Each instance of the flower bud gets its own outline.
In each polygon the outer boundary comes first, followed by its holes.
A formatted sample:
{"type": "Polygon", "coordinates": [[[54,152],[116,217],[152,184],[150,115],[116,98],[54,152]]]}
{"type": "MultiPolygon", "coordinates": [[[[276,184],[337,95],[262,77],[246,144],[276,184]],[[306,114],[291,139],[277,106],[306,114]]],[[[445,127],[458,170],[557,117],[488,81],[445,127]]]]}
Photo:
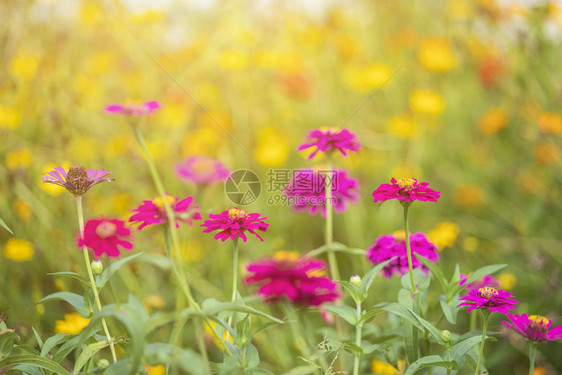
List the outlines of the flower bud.
{"type": "Polygon", "coordinates": [[[100,359],[97,363],[97,365],[98,369],[103,370],[104,370],[109,367],[110,363],[107,359],[100,359]]]}
{"type": "Polygon", "coordinates": [[[451,335],[450,331],[446,330],[443,330],[441,333],[441,339],[446,342],[449,342],[451,339],[451,335]]]}
{"type": "Polygon", "coordinates": [[[93,274],[96,275],[100,275],[103,271],[103,265],[101,261],[99,260],[93,260],[91,264],[93,274]]]}
{"type": "Polygon", "coordinates": [[[358,287],[361,285],[361,280],[360,276],[356,275],[352,275],[350,279],[350,283],[358,287]]]}

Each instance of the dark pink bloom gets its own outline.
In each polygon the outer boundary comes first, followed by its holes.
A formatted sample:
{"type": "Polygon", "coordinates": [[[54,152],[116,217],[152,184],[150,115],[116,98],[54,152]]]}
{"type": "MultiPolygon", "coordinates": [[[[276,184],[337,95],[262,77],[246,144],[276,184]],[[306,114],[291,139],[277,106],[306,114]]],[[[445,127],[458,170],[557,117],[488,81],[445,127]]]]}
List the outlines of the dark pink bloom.
{"type": "Polygon", "coordinates": [[[93,250],[95,257],[101,257],[104,253],[111,257],[119,257],[120,253],[119,246],[129,251],[134,247],[130,241],[131,229],[125,226],[125,222],[121,220],[101,218],[102,219],[92,219],[88,220],[85,226],[83,238],[78,238],[77,243],[79,247],[85,246],[93,250]]]}
{"type": "Polygon", "coordinates": [[[461,273],[460,275],[460,279],[459,286],[465,286],[466,289],[477,289],[482,288],[487,286],[494,287],[498,287],[500,286],[500,282],[495,279],[492,275],[487,275],[477,280],[473,283],[472,284],[464,285],[468,280],[469,276],[461,273]]]}
{"type": "Polygon", "coordinates": [[[457,307],[464,306],[468,306],[468,313],[475,309],[487,309],[491,312],[498,312],[504,314],[508,314],[509,310],[516,309],[517,301],[513,300],[511,293],[501,290],[497,290],[492,287],[483,287],[485,288],[471,289],[468,294],[459,298],[459,300],[467,301],[458,305],[457,307]]]}
{"type": "Polygon", "coordinates": [[[550,341],[560,339],[562,339],[562,326],[551,327],[551,320],[543,316],[537,315],[533,315],[527,316],[527,314],[507,314],[508,317],[511,322],[501,321],[505,326],[512,329],[516,332],[528,339],[535,342],[550,341]]]}
{"type": "Polygon", "coordinates": [[[192,182],[197,185],[207,185],[219,182],[225,181],[231,173],[220,161],[207,156],[197,155],[189,158],[175,167],[177,176],[181,179],[192,182]]]}
{"type": "Polygon", "coordinates": [[[328,170],[299,169],[294,172],[291,180],[284,192],[288,202],[295,211],[308,211],[309,215],[314,215],[320,212],[324,217],[326,214],[326,200],[325,187],[327,178],[331,181],[332,199],[331,204],[336,212],[344,212],[347,208],[348,202],[357,202],[359,185],[357,180],[347,176],[346,170],[335,170],[336,174],[328,170]]]}
{"type": "Polygon", "coordinates": [[[322,128],[311,130],[307,135],[307,142],[298,147],[299,151],[313,147],[313,152],[309,155],[309,159],[311,159],[319,152],[324,152],[322,153],[330,152],[334,150],[339,150],[342,155],[347,156],[347,151],[352,151],[357,152],[360,148],[360,144],[355,135],[346,129],[341,129],[333,127],[334,128],[322,128]]]}
{"type": "Polygon", "coordinates": [[[337,290],[337,283],[325,276],[326,264],[321,260],[310,258],[301,257],[297,259],[280,259],[275,257],[247,265],[247,270],[251,275],[244,280],[248,284],[256,284],[260,285],[258,293],[263,296],[267,302],[275,302],[286,298],[294,304],[305,306],[318,306],[326,302],[334,302],[340,295],[337,290]]]}
{"type": "Polygon", "coordinates": [[[134,102],[122,104],[113,104],[105,106],[105,111],[109,113],[116,114],[121,114],[131,116],[135,116],[148,115],[161,108],[160,104],[156,101],[147,101],[149,102],[140,103],[134,102]]]}
{"type": "MultiPolygon", "coordinates": [[[[373,246],[368,249],[366,255],[368,260],[375,264],[378,264],[393,258],[383,269],[385,277],[390,278],[395,273],[401,276],[408,272],[408,265],[406,243],[403,232],[398,232],[392,235],[383,235],[377,238],[373,246]]],[[[439,257],[436,245],[428,241],[427,237],[420,231],[409,236],[411,250],[412,252],[412,267],[421,269],[424,273],[428,274],[428,270],[416,257],[417,253],[435,263],[439,257]]]]}
{"type": "Polygon", "coordinates": [[[143,200],[143,204],[131,212],[137,212],[128,219],[130,223],[140,223],[139,230],[140,230],[149,225],[166,223],[168,220],[164,206],[164,199],[166,199],[174,213],[176,221],[176,227],[179,227],[179,222],[187,223],[188,225],[192,225],[194,220],[200,220],[201,216],[198,211],[199,207],[196,205],[192,205],[194,199],[190,196],[182,200],[167,195],[163,197],[158,197],[153,200],[143,200]]]}
{"type": "Polygon", "coordinates": [[[209,233],[215,231],[219,231],[213,238],[223,240],[223,242],[229,239],[233,240],[240,237],[246,243],[247,237],[244,232],[247,231],[253,234],[263,242],[263,238],[256,233],[257,230],[265,232],[270,225],[264,222],[267,217],[260,217],[261,214],[257,213],[253,213],[249,214],[235,207],[229,210],[226,210],[219,214],[209,214],[210,219],[205,221],[201,226],[206,228],[202,233],[209,233]]]}
{"type": "Polygon", "coordinates": [[[412,178],[401,178],[397,180],[393,177],[391,180],[391,184],[381,184],[373,193],[374,202],[383,202],[387,200],[394,199],[405,202],[411,202],[415,200],[436,202],[440,197],[440,193],[429,188],[427,182],[418,183],[416,179],[412,178]]]}
{"type": "Polygon", "coordinates": [[[74,165],[66,172],[64,168],[59,166],[54,170],[47,173],[42,177],[43,183],[50,183],[64,187],[70,192],[76,196],[83,195],[92,187],[102,182],[107,181],[109,182],[114,180],[113,178],[107,177],[112,174],[104,170],[98,170],[92,169],[86,170],[82,165],[74,165]]]}

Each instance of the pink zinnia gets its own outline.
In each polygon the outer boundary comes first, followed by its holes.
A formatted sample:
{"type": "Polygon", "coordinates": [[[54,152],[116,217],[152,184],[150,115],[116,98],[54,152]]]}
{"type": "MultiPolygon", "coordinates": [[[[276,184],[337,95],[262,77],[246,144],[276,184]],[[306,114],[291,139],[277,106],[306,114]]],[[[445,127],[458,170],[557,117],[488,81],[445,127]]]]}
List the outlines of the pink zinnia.
{"type": "Polygon", "coordinates": [[[512,329],[529,340],[536,342],[549,341],[560,339],[562,339],[562,326],[551,327],[551,320],[543,316],[522,314],[521,315],[515,314],[507,314],[508,317],[511,322],[501,321],[508,328],[512,329]]]}
{"type": "Polygon", "coordinates": [[[429,188],[427,182],[418,183],[416,179],[412,178],[401,178],[397,180],[393,177],[391,180],[391,184],[381,184],[373,193],[374,202],[383,202],[392,199],[397,199],[404,202],[412,202],[415,200],[436,202],[440,197],[440,193],[429,188]]]}
{"type": "MultiPolygon", "coordinates": [[[[401,276],[409,271],[405,237],[401,231],[391,235],[383,235],[376,239],[374,245],[367,250],[367,259],[373,263],[378,264],[393,258],[383,269],[385,277],[390,278],[395,273],[401,276]]],[[[428,274],[428,270],[416,257],[417,254],[426,258],[434,263],[438,260],[439,256],[436,245],[430,242],[422,231],[416,233],[410,234],[409,238],[412,255],[412,267],[421,269],[424,273],[428,274]]]]}
{"type": "Polygon", "coordinates": [[[174,213],[176,221],[176,227],[179,227],[178,221],[192,225],[193,220],[200,220],[201,216],[198,211],[199,207],[196,205],[192,205],[194,199],[190,196],[182,200],[178,200],[177,198],[166,195],[163,197],[158,197],[153,200],[143,200],[143,204],[131,212],[137,212],[129,218],[129,223],[141,223],[138,229],[140,230],[149,225],[166,223],[168,220],[164,206],[164,199],[166,199],[174,213]]]}
{"type": "Polygon", "coordinates": [[[332,171],[325,171],[309,169],[300,169],[293,172],[293,177],[284,192],[288,202],[295,211],[308,211],[309,215],[314,215],[320,212],[322,216],[326,217],[326,196],[325,191],[326,179],[331,179],[332,200],[331,205],[337,213],[344,212],[347,208],[348,202],[356,203],[359,195],[358,189],[359,185],[358,181],[348,176],[346,170],[335,170],[336,173],[329,173],[332,171]]]}
{"type": "Polygon", "coordinates": [[[121,220],[101,218],[102,219],[91,219],[87,221],[84,231],[84,237],[77,240],[77,245],[81,247],[85,246],[93,250],[96,257],[101,257],[104,253],[111,257],[119,257],[120,253],[119,246],[129,251],[134,247],[130,241],[131,229],[125,226],[125,222],[121,220]]]}
{"type": "Polygon", "coordinates": [[[111,173],[104,170],[86,169],[80,165],[74,165],[66,172],[64,168],[59,166],[54,170],[47,173],[42,177],[43,183],[51,183],[63,187],[76,196],[80,196],[87,192],[92,187],[100,183],[105,181],[109,182],[115,179],[108,177],[111,173]]]}
{"type": "Polygon", "coordinates": [[[492,312],[498,312],[504,314],[508,314],[509,310],[516,309],[517,301],[513,300],[511,293],[501,290],[497,290],[492,287],[483,287],[485,288],[471,289],[468,294],[459,298],[459,300],[467,301],[458,305],[457,307],[464,306],[468,306],[468,313],[475,309],[486,309],[492,312]]]}
{"type": "Polygon", "coordinates": [[[266,232],[269,224],[265,223],[266,217],[260,217],[261,214],[257,213],[253,213],[249,214],[235,207],[229,210],[226,210],[219,214],[209,214],[210,219],[205,221],[201,226],[206,228],[202,233],[209,233],[215,231],[219,231],[213,238],[223,240],[223,242],[229,239],[235,240],[240,237],[246,243],[247,237],[244,232],[247,231],[253,234],[263,242],[263,238],[255,232],[258,231],[266,232]]]}
{"type": "Polygon", "coordinates": [[[477,280],[471,284],[465,285],[468,280],[469,276],[461,273],[460,278],[459,286],[465,286],[466,289],[477,289],[482,288],[487,286],[494,287],[500,287],[500,282],[495,279],[492,275],[487,275],[477,280]]]}
{"type": "Polygon", "coordinates": [[[113,104],[105,106],[105,111],[109,113],[116,114],[121,114],[131,116],[135,116],[148,115],[161,108],[160,104],[156,101],[149,101],[143,103],[133,102],[122,104],[113,104]]]}
{"type": "Polygon", "coordinates": [[[299,151],[312,147],[314,151],[309,155],[309,159],[311,159],[319,152],[324,152],[322,153],[330,152],[334,150],[339,150],[342,155],[347,156],[347,151],[352,151],[357,152],[360,148],[360,144],[356,138],[355,134],[352,133],[346,129],[341,129],[334,127],[330,128],[322,128],[311,130],[307,135],[307,142],[298,147],[299,151]]]}
{"type": "Polygon", "coordinates": [[[219,182],[225,181],[230,174],[230,171],[219,161],[207,156],[197,155],[189,158],[175,167],[176,173],[179,178],[193,183],[197,185],[207,185],[219,182]]]}
{"type": "Polygon", "coordinates": [[[337,283],[325,276],[326,265],[322,260],[311,258],[300,257],[296,259],[275,257],[247,265],[247,271],[252,274],[244,280],[248,284],[256,284],[260,285],[258,293],[264,297],[267,302],[275,302],[286,298],[293,303],[302,306],[318,306],[326,302],[334,302],[340,295],[337,290],[337,283]]]}

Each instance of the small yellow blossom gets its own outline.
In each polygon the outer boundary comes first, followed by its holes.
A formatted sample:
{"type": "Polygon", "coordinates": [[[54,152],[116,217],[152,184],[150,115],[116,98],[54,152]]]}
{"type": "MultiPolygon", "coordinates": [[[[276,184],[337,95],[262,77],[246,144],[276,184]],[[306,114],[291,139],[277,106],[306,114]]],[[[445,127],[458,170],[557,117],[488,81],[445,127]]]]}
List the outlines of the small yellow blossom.
{"type": "Polygon", "coordinates": [[[473,206],[482,204],[484,201],[485,195],[484,191],[481,186],[474,184],[462,184],[455,187],[454,192],[454,199],[456,203],[462,206],[473,206]]]}
{"type": "Polygon", "coordinates": [[[236,71],[241,70],[247,67],[248,63],[248,56],[245,52],[238,50],[227,50],[222,52],[219,56],[219,64],[223,69],[232,71],[236,71]]]}
{"type": "Polygon", "coordinates": [[[213,332],[213,329],[217,334],[221,335],[220,334],[221,329],[223,332],[223,341],[227,341],[227,340],[232,343],[232,336],[229,335],[227,330],[223,329],[222,326],[218,329],[216,323],[212,321],[208,322],[210,323],[211,327],[206,323],[205,322],[204,331],[205,335],[214,339],[215,344],[220,348],[224,347],[223,346],[221,342],[215,335],[213,332]]]}
{"type": "Polygon", "coordinates": [[[284,137],[283,133],[277,130],[273,127],[267,127],[259,132],[257,136],[257,146],[254,151],[254,154],[258,162],[264,165],[272,167],[283,165],[287,159],[289,152],[289,144],[286,137],[284,137]]]}
{"type": "Polygon", "coordinates": [[[507,126],[509,121],[508,117],[506,113],[503,109],[499,108],[489,108],[481,118],[479,124],[479,128],[482,133],[487,134],[495,134],[507,126]]]}
{"type": "Polygon", "coordinates": [[[447,247],[452,247],[455,243],[457,238],[460,231],[460,227],[456,223],[448,222],[441,222],[434,227],[428,234],[428,239],[437,246],[440,251],[447,247]]]}
{"type": "Polygon", "coordinates": [[[17,198],[14,202],[13,205],[13,209],[16,214],[22,219],[25,221],[29,221],[31,217],[32,213],[31,207],[23,200],[21,198],[17,198]]]}
{"type": "Polygon", "coordinates": [[[499,288],[506,290],[512,290],[515,286],[517,282],[517,278],[514,274],[510,273],[500,273],[496,278],[496,279],[500,284],[499,288]]]}
{"type": "Polygon", "coordinates": [[[195,155],[209,155],[216,151],[221,138],[216,128],[206,127],[197,130],[194,132],[187,134],[182,141],[182,145],[181,149],[182,157],[185,157],[195,155]]]}
{"type": "Polygon", "coordinates": [[[413,119],[407,116],[403,116],[399,117],[393,117],[389,119],[386,125],[387,131],[394,136],[400,138],[409,139],[413,139],[419,137],[419,132],[417,127],[413,119]]]}
{"type": "Polygon", "coordinates": [[[83,1],[80,11],[80,24],[84,26],[91,27],[99,26],[103,21],[103,9],[101,3],[97,1],[89,0],[84,2],[83,1]]]}
{"type": "Polygon", "coordinates": [[[548,164],[552,164],[558,161],[560,157],[560,153],[556,145],[552,143],[546,142],[541,142],[535,147],[534,152],[535,157],[539,163],[547,165],[548,164]]]}
{"type": "Polygon", "coordinates": [[[21,115],[17,110],[12,108],[6,107],[0,105],[0,129],[4,128],[12,130],[18,128],[21,119],[21,115]]]}
{"type": "Polygon", "coordinates": [[[419,61],[426,69],[434,71],[445,71],[453,69],[459,64],[456,58],[453,54],[449,44],[444,38],[432,37],[421,40],[418,56],[419,61]]]}
{"type": "Polygon", "coordinates": [[[15,77],[24,80],[29,80],[35,77],[38,67],[39,63],[39,59],[37,55],[32,53],[28,51],[18,51],[12,60],[10,66],[10,73],[15,77]]]}
{"type": "Polygon", "coordinates": [[[398,375],[400,371],[390,364],[376,359],[374,359],[371,363],[370,370],[371,368],[372,373],[379,375],[398,375]]]}
{"type": "Polygon", "coordinates": [[[163,298],[159,295],[154,294],[150,294],[143,298],[142,301],[143,305],[147,311],[147,312],[151,312],[153,308],[160,310],[164,308],[165,306],[165,302],[163,298]]]}
{"type": "Polygon", "coordinates": [[[301,255],[298,251],[279,250],[274,253],[273,258],[277,261],[288,261],[293,262],[299,259],[301,255]]]}
{"type": "Polygon", "coordinates": [[[6,258],[16,262],[29,261],[33,257],[34,253],[34,249],[33,245],[29,242],[25,240],[16,238],[10,238],[4,246],[4,254],[6,258]]]}
{"type": "Polygon", "coordinates": [[[151,366],[145,365],[144,367],[147,372],[147,375],[166,375],[166,369],[164,365],[151,366]]]}
{"type": "Polygon", "coordinates": [[[443,98],[437,93],[432,90],[428,89],[414,89],[410,94],[409,100],[411,109],[417,112],[426,114],[437,115],[441,114],[445,108],[445,102],[443,98]]]}
{"type": "Polygon", "coordinates": [[[59,333],[70,334],[77,334],[81,332],[85,327],[87,327],[91,319],[87,319],[83,318],[80,314],[76,313],[72,313],[70,314],[64,314],[64,320],[57,320],[55,324],[55,332],[59,333]]]}
{"type": "Polygon", "coordinates": [[[31,165],[32,159],[32,151],[26,148],[17,150],[8,152],[6,155],[6,167],[11,170],[14,170],[19,168],[23,169],[27,168],[31,165]]]}
{"type": "Polygon", "coordinates": [[[344,78],[347,84],[353,89],[359,92],[368,92],[378,88],[385,84],[389,80],[393,73],[392,69],[386,65],[376,62],[360,68],[353,68],[345,72],[344,73],[344,78]]]}
{"type": "MultiPolygon", "coordinates": [[[[65,188],[54,184],[48,183],[43,183],[41,177],[39,179],[39,185],[41,189],[47,193],[52,196],[57,196],[64,192],[65,188]]],[[[43,167],[42,172],[40,176],[55,169],[57,165],[50,163],[43,167]]],[[[69,163],[62,164],[66,171],[70,165],[69,163]]]]}
{"type": "Polygon", "coordinates": [[[558,134],[562,134],[562,115],[554,113],[547,112],[543,112],[539,117],[537,121],[537,125],[539,129],[547,133],[558,134]]]}

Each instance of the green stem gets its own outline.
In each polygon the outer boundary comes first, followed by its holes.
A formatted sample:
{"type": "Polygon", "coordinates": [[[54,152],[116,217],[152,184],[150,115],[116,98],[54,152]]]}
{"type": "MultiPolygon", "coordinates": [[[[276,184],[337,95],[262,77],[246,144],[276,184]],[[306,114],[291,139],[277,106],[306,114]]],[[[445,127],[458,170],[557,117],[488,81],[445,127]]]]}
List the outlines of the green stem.
{"type": "Polygon", "coordinates": [[[536,345],[535,343],[531,343],[529,344],[529,348],[530,366],[529,375],[533,375],[534,371],[535,359],[536,349],[536,345]]]}
{"type": "Polygon", "coordinates": [[[475,375],[479,375],[480,365],[482,361],[483,354],[485,342],[486,333],[488,324],[489,316],[492,314],[488,311],[484,312],[484,320],[482,334],[482,338],[479,355],[475,373],[475,375]]]}
{"type": "MultiPolygon", "coordinates": [[[[361,347],[362,333],[362,325],[357,323],[356,328],[356,333],[355,344],[359,347],[361,347]]],[[[354,360],[353,375],[358,375],[359,373],[360,358],[360,354],[356,353],[354,355],[354,360]]],[[[359,322],[361,318],[361,302],[357,302],[356,307],[356,314],[357,322],[359,322]]]]}
{"type": "MultiPolygon", "coordinates": [[[[451,360],[450,355],[450,341],[446,343],[447,351],[447,361],[450,361],[451,360]]],[[[451,369],[447,368],[447,375],[450,375],[451,373],[451,369]]]]}
{"type": "Polygon", "coordinates": [[[331,275],[334,280],[340,280],[340,277],[335,253],[332,247],[333,237],[333,213],[332,200],[333,196],[332,191],[332,181],[334,177],[332,172],[332,165],[328,156],[328,169],[325,180],[325,201],[326,211],[325,244],[327,249],[330,271],[331,275]]]}
{"type": "MultiPolygon", "coordinates": [[[[237,292],[238,270],[238,260],[239,256],[238,237],[233,242],[233,265],[232,263],[233,270],[232,275],[233,279],[232,284],[232,289],[231,302],[235,302],[237,298],[237,292]]],[[[228,320],[228,325],[232,327],[232,324],[234,315],[231,315],[228,320]]],[[[227,341],[229,337],[229,332],[227,330],[227,341]]]]}
{"type": "Polygon", "coordinates": [[[408,217],[408,210],[409,206],[407,204],[405,205],[404,206],[404,220],[405,234],[405,238],[407,253],[408,264],[410,277],[412,286],[412,290],[413,294],[417,293],[416,287],[414,279],[413,270],[411,250],[410,242],[409,238],[408,217]]]}
{"type": "MultiPolygon", "coordinates": [[[[102,307],[91,266],[89,255],[87,247],[83,244],[83,249],[84,258],[88,275],[92,289],[96,305],[98,311],[101,311],[102,307]]],[[[76,201],[77,211],[79,226],[80,237],[84,239],[84,222],[82,202],[81,196],[75,196],[76,201]]],[[[105,318],[102,318],[102,325],[109,344],[112,356],[113,362],[117,362],[116,354],[112,337],[110,334],[105,318]]]]}

